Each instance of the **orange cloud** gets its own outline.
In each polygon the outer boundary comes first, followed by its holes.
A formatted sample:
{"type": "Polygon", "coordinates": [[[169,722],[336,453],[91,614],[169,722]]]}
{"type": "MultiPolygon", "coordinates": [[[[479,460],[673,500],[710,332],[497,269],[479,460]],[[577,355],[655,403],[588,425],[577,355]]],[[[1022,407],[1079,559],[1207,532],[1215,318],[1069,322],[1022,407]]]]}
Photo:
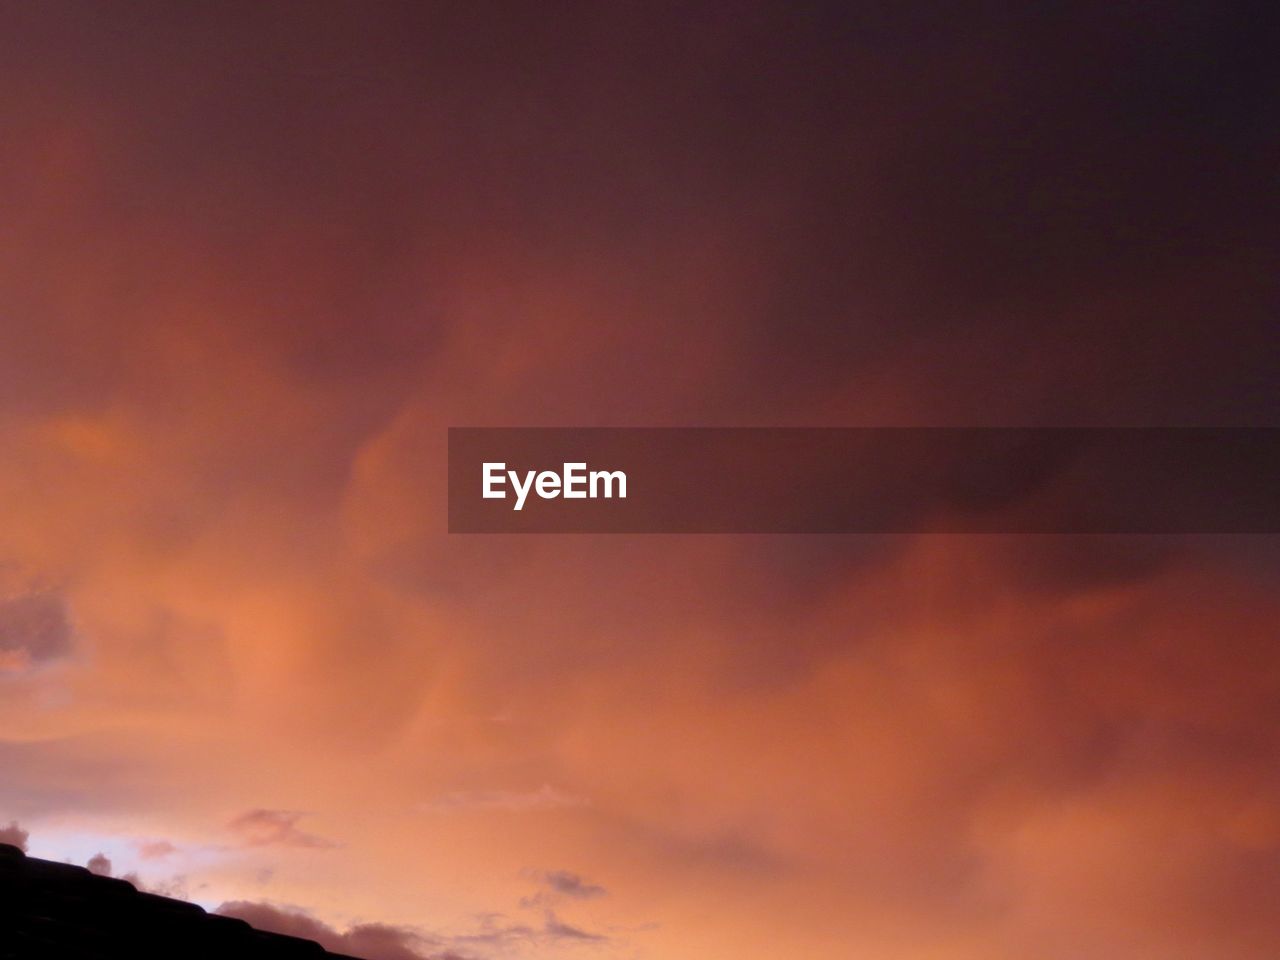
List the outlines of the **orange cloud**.
{"type": "Polygon", "coordinates": [[[297,824],[306,814],[299,811],[255,809],[239,815],[231,820],[228,825],[231,830],[242,838],[243,842],[250,846],[260,846],[277,845],[321,849],[336,846],[335,842],[301,830],[297,824]]]}
{"type": "Polygon", "coordinates": [[[1276,339],[1259,256],[1271,231],[1270,58],[1254,15],[1231,10],[1028,10],[1018,17],[770,8],[451,12],[318,6],[307,13],[23,8],[0,39],[8,113],[0,253],[0,822],[41,856],[82,861],[100,850],[118,872],[174,871],[190,894],[373,956],[598,953],[672,960],[1125,958],[1268,960],[1280,950],[1276,920],[1277,555],[1272,537],[448,537],[444,528],[445,430],[450,425],[1274,424],[1276,339]],[[307,914],[261,906],[263,883],[307,914]]]}

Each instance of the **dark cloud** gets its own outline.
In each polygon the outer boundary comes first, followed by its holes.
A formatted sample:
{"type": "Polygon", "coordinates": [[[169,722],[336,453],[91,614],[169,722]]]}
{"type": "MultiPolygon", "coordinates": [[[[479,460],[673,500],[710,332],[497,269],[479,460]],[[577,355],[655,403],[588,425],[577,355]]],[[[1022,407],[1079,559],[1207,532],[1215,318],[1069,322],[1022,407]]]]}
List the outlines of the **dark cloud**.
{"type": "Polygon", "coordinates": [[[604,886],[590,882],[577,873],[564,870],[542,872],[534,872],[529,875],[538,882],[540,889],[535,893],[521,898],[519,902],[521,907],[527,909],[546,909],[568,900],[587,900],[606,896],[608,892],[604,886]]]}
{"type": "Polygon", "coordinates": [[[0,600],[0,670],[41,664],[67,655],[73,647],[74,631],[65,601],[54,593],[36,592],[0,600]]]}
{"type": "Polygon", "coordinates": [[[561,920],[551,911],[547,911],[544,920],[543,932],[546,938],[553,941],[565,940],[595,943],[606,942],[609,938],[604,935],[590,932],[561,920]]]}
{"type": "Polygon", "coordinates": [[[302,811],[263,809],[253,809],[239,815],[228,823],[228,827],[241,838],[246,846],[261,846],[276,845],[305,848],[325,849],[337,846],[335,841],[301,830],[297,825],[306,814],[302,811]]]}
{"type": "Polygon", "coordinates": [[[14,846],[26,852],[29,838],[29,832],[21,828],[16,821],[11,821],[7,827],[0,827],[0,842],[14,846]]]}
{"type": "Polygon", "coordinates": [[[87,869],[92,873],[102,876],[108,877],[112,876],[112,871],[113,867],[112,862],[104,853],[99,852],[91,857],[86,864],[87,869]]]}
{"type": "Polygon", "coordinates": [[[479,917],[479,929],[471,933],[444,935],[408,927],[374,923],[361,923],[340,931],[299,909],[260,902],[234,901],[221,904],[214,912],[241,919],[265,930],[315,941],[329,950],[373,960],[478,960],[482,958],[504,956],[514,947],[571,943],[602,945],[610,938],[562,921],[552,911],[546,911],[540,926],[533,926],[509,921],[499,913],[479,917]]]}
{"type": "MultiPolygon", "coordinates": [[[[822,176],[790,185],[802,213],[787,233],[794,252],[771,257],[760,329],[775,351],[760,374],[786,396],[871,395],[892,384],[901,417],[955,423],[1277,422],[1277,394],[1264,372],[1277,361],[1277,343],[1268,334],[1267,285],[1257,255],[1274,233],[1267,179],[1275,148],[1265,137],[1279,105],[1261,37],[1275,24],[1275,12],[1255,3],[1228,10],[1198,3],[1150,7],[1135,15],[1111,5],[1012,11],[998,5],[959,19],[899,23],[918,42],[872,57],[869,78],[854,68],[833,90],[832,127],[812,136],[829,164],[822,176]],[[855,137],[883,151],[862,177],[851,174],[848,148],[855,137]],[[874,116],[859,124],[856,105],[878,90],[896,127],[886,130],[874,116]]],[[[829,42],[855,44],[861,32],[851,16],[829,42]]]]}
{"type": "Polygon", "coordinates": [[[445,960],[451,955],[438,953],[418,934],[408,929],[379,924],[359,924],[342,933],[300,910],[263,903],[243,901],[226,902],[216,909],[216,913],[246,921],[256,927],[281,934],[315,941],[328,950],[372,960],[445,960]]]}
{"type": "MultiPolygon", "coordinates": [[[[825,3],[804,10],[753,2],[738,16],[698,3],[677,20],[664,11],[585,9],[565,18],[460,13],[441,23],[404,4],[368,18],[333,3],[294,23],[284,13],[249,17],[84,15],[111,42],[85,49],[82,32],[30,13],[8,39],[10,59],[35,91],[58,89],[107,113],[91,159],[106,166],[71,202],[96,219],[144,205],[162,225],[129,232],[172,273],[200,254],[232,292],[251,292],[259,344],[303,381],[341,388],[348,402],[331,438],[349,440],[388,413],[421,374],[452,375],[436,365],[467,321],[452,294],[459,262],[487,253],[516,310],[529,308],[530,277],[598,272],[627,308],[656,318],[681,286],[702,291],[680,305],[703,321],[727,295],[695,274],[710,262],[750,293],[726,345],[737,369],[715,371],[695,409],[749,418],[887,372],[925,387],[926,416],[1133,417],[1160,412],[1162,400],[1186,414],[1272,416],[1263,363],[1273,358],[1258,300],[1258,241],[1267,223],[1268,123],[1277,103],[1263,37],[1276,16],[1266,5],[1033,8],[876,13],[825,3]],[[1079,382],[1108,388],[1100,399],[1070,388],[1079,382]],[[1070,349],[1032,356],[1037,339],[1070,349]],[[672,255],[692,242],[715,257],[672,255]],[[183,250],[161,242],[177,232],[187,238],[183,250]],[[353,312],[363,317],[360,336],[348,335],[353,312]]],[[[32,318],[6,357],[25,398],[78,383],[61,368],[76,368],[101,393],[116,382],[93,348],[51,356],[40,344],[40,322],[55,311],[31,288],[32,318]]],[[[126,245],[119,254],[124,278],[155,262],[126,245]]],[[[100,292],[112,302],[142,297],[121,279],[100,292]]],[[[623,349],[603,353],[624,383],[623,349]]],[[[619,348],[639,340],[616,330],[619,348]]]]}
{"type": "Polygon", "coordinates": [[[551,890],[558,894],[577,899],[589,899],[604,896],[607,891],[603,886],[588,881],[578,874],[568,871],[550,871],[542,875],[542,882],[551,890]]]}
{"type": "Polygon", "coordinates": [[[479,918],[479,929],[474,932],[454,935],[446,939],[452,947],[465,950],[478,950],[484,953],[495,951],[499,954],[516,947],[552,946],[564,944],[603,945],[610,943],[612,939],[608,935],[591,932],[563,921],[550,908],[542,908],[542,922],[536,925],[513,920],[500,913],[483,914],[479,918]]]}

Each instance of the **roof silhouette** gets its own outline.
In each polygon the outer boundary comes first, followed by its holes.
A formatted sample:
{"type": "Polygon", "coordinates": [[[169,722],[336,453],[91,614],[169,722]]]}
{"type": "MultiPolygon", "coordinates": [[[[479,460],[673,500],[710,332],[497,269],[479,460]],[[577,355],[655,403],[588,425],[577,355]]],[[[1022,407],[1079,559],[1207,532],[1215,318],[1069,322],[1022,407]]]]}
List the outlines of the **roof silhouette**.
{"type": "Polygon", "coordinates": [[[0,843],[0,960],[197,960],[357,960],[327,951],[314,941],[257,930],[245,921],[211,914],[196,904],[141,891],[125,880],[96,875],[85,868],[31,857],[15,846],[0,843]]]}

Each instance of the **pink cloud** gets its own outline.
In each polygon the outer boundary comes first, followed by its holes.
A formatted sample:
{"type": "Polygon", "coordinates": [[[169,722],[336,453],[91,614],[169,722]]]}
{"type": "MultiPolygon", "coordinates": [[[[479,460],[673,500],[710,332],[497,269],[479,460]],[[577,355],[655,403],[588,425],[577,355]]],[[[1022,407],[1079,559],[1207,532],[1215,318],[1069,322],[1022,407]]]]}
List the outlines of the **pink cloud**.
{"type": "Polygon", "coordinates": [[[254,809],[237,816],[227,826],[238,835],[246,846],[261,846],[276,845],[320,849],[336,847],[336,842],[302,830],[296,825],[306,814],[300,811],[261,809],[254,809]]]}

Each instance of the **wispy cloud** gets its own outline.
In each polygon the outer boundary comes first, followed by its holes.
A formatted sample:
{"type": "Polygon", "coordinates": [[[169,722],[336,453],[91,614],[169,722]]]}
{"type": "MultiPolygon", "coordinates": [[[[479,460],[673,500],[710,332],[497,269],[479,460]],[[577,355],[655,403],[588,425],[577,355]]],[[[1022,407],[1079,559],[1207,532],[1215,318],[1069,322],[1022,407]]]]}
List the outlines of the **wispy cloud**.
{"type": "Polygon", "coordinates": [[[147,840],[136,843],[139,857],[144,860],[156,860],[168,857],[178,852],[178,847],[166,840],[147,840]]]}
{"type": "Polygon", "coordinates": [[[363,957],[367,960],[444,960],[444,955],[432,950],[433,943],[410,928],[381,924],[358,924],[345,931],[341,931],[315,918],[301,909],[262,902],[234,901],[224,903],[215,910],[218,914],[243,920],[258,928],[281,934],[315,941],[329,951],[363,957]]]}
{"type": "Polygon", "coordinates": [[[585,900],[603,897],[608,893],[604,886],[588,881],[578,874],[567,870],[531,872],[530,877],[540,884],[540,889],[535,893],[520,899],[520,906],[527,909],[546,908],[565,900],[585,900]]]}
{"type": "Polygon", "coordinates": [[[68,609],[63,599],[55,593],[44,591],[34,591],[0,598],[0,672],[17,673],[67,655],[73,647],[74,631],[68,609]]]}
{"type": "Polygon", "coordinates": [[[232,901],[218,907],[215,913],[244,920],[261,929],[314,941],[331,951],[376,960],[480,960],[526,954],[528,949],[562,946],[602,946],[611,942],[611,938],[562,921],[552,911],[546,911],[540,924],[528,924],[512,920],[500,913],[484,914],[476,918],[478,927],[468,932],[452,934],[434,932],[410,926],[375,923],[360,923],[342,931],[316,918],[301,908],[264,902],[232,901]]]}
{"type": "Polygon", "coordinates": [[[545,885],[557,893],[574,899],[589,899],[604,896],[607,892],[603,886],[587,881],[581,875],[568,871],[561,870],[545,873],[542,878],[545,885]]]}
{"type": "Polygon", "coordinates": [[[267,846],[274,845],[318,849],[333,848],[339,846],[335,841],[301,830],[297,825],[306,814],[302,811],[267,809],[253,809],[238,816],[228,823],[228,827],[237,834],[246,846],[267,846]]]}
{"type": "Polygon", "coordinates": [[[460,791],[443,794],[422,805],[422,809],[432,812],[447,812],[465,810],[498,810],[514,812],[522,812],[587,806],[591,804],[587,798],[563,792],[546,783],[534,790],[524,791],[492,790],[472,791],[460,791]]]}

